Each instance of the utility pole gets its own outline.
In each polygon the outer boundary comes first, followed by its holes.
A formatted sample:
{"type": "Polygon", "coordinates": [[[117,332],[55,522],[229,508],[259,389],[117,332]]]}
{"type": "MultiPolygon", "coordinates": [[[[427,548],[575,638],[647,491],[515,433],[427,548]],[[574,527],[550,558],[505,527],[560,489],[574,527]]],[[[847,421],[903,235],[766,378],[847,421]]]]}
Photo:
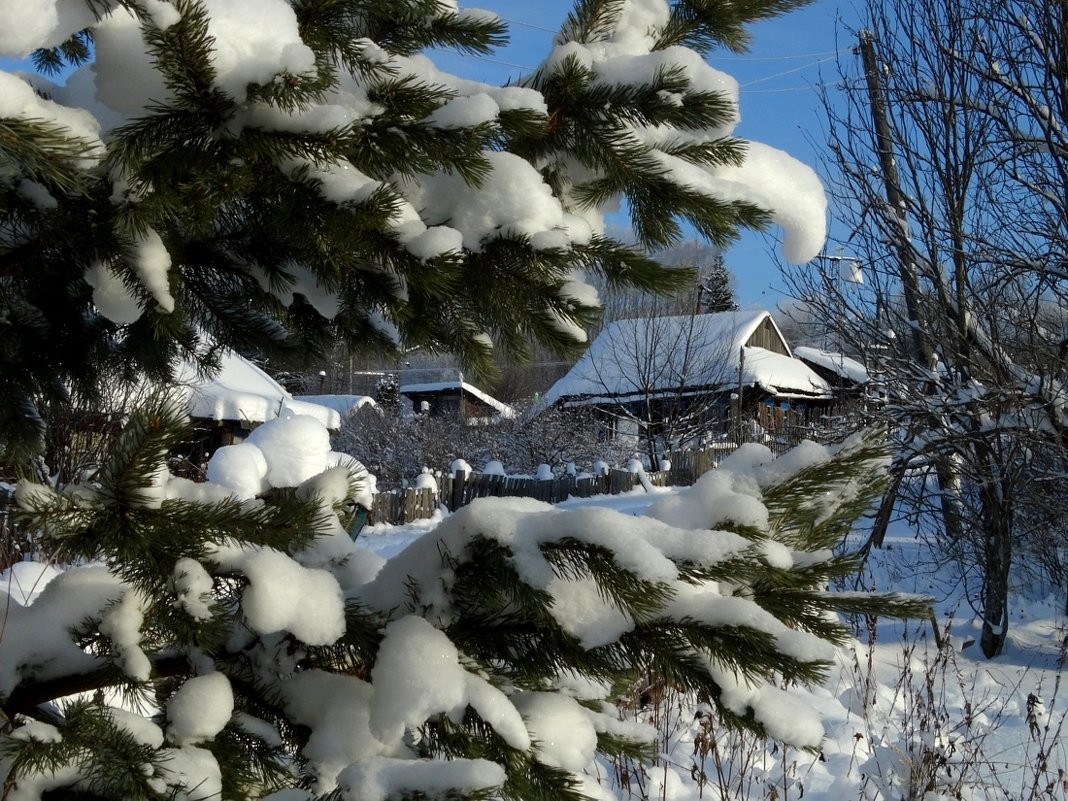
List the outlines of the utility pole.
{"type": "Polygon", "coordinates": [[[899,270],[910,326],[910,352],[915,363],[931,368],[933,364],[933,352],[924,335],[928,329],[922,314],[919,298],[920,294],[915,260],[908,236],[907,199],[901,189],[893,147],[893,141],[887,117],[882,82],[871,32],[865,28],[859,32],[859,47],[862,58],[879,160],[888,204],[897,224],[892,240],[899,259],[899,270]]]}
{"type": "Polygon", "coordinates": [[[745,362],[745,349],[743,345],[739,349],[738,375],[737,388],[735,395],[736,412],[735,416],[736,436],[736,441],[739,445],[743,443],[745,434],[742,417],[743,409],[744,376],[745,362]]]}
{"type": "MultiPolygon", "coordinates": [[[[922,310],[915,254],[908,234],[907,199],[901,188],[894,152],[893,138],[887,115],[882,80],[871,32],[865,28],[859,34],[859,45],[865,76],[879,161],[889,207],[895,223],[890,236],[898,256],[898,269],[909,319],[909,351],[913,363],[933,372],[936,364],[933,348],[927,336],[930,329],[922,310]]],[[[954,469],[940,458],[934,466],[939,486],[943,523],[949,538],[956,541],[961,535],[960,512],[950,492],[955,483],[954,469]]],[[[882,546],[896,494],[892,491],[884,498],[873,525],[871,543],[876,547],[882,546]]],[[[932,380],[925,382],[924,393],[936,391],[932,380]]]]}

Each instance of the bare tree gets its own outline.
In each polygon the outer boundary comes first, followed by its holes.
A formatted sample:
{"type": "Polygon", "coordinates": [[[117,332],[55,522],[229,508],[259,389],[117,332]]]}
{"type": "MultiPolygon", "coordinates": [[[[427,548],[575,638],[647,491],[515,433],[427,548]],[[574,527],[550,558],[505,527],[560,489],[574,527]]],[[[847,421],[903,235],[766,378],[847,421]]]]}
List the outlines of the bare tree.
{"type": "Polygon", "coordinates": [[[600,424],[590,410],[563,410],[554,407],[542,410],[535,416],[522,409],[515,418],[501,421],[496,439],[496,455],[509,470],[525,473],[535,473],[541,464],[548,464],[557,475],[562,475],[573,464],[580,470],[590,469],[597,460],[613,466],[622,465],[631,454],[620,449],[617,443],[599,436],[601,432],[600,424]]]}
{"type": "Polygon", "coordinates": [[[333,446],[336,450],[355,456],[375,475],[380,489],[395,489],[403,487],[426,467],[432,470],[447,470],[454,460],[462,458],[474,465],[483,464],[488,458],[496,458],[501,423],[472,424],[458,416],[409,413],[401,404],[393,408],[366,405],[343,418],[341,431],[334,437],[333,446]]]}
{"type": "Polygon", "coordinates": [[[899,445],[894,484],[878,520],[884,528],[895,499],[932,511],[942,550],[955,554],[982,622],[981,647],[989,657],[1001,652],[1007,637],[1010,568],[1041,546],[1051,575],[1064,575],[1055,555],[1064,542],[1039,542],[1040,521],[1063,517],[1068,504],[1048,479],[1065,464],[1066,283],[1068,206],[1068,37],[1065,4],[1031,0],[925,0],[901,5],[869,0],[867,28],[857,33],[859,59],[840,65],[849,90],[845,108],[827,102],[838,205],[848,215],[848,235],[842,244],[863,268],[863,284],[841,280],[840,263],[828,261],[788,276],[797,297],[835,323],[842,341],[865,349],[875,360],[889,390],[884,415],[899,445]]]}

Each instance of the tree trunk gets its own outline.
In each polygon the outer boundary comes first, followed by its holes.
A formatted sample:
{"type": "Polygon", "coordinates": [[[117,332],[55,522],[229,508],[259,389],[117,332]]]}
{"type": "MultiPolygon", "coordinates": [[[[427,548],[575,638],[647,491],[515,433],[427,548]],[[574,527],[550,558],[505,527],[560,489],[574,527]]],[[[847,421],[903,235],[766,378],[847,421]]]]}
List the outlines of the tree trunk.
{"type": "Polygon", "coordinates": [[[984,459],[989,471],[981,490],[983,538],[982,546],[985,569],[983,578],[982,611],[983,621],[980,642],[983,653],[988,658],[1001,655],[1006,641],[1008,629],[1009,585],[1009,571],[1012,555],[1012,532],[1011,503],[1006,493],[1012,491],[1001,479],[1001,473],[995,460],[989,455],[984,459]]]}

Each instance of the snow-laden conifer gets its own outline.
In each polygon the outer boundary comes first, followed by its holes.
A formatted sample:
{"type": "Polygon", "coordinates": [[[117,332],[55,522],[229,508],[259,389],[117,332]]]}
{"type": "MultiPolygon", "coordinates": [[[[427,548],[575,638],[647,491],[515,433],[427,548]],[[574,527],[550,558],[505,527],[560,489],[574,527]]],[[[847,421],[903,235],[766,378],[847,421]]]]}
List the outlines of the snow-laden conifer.
{"type": "MultiPolygon", "coordinates": [[[[586,276],[647,289],[669,289],[681,279],[603,232],[603,212],[624,198],[642,246],[669,245],[686,221],[719,244],[743,225],[783,224],[788,257],[806,260],[823,240],[823,195],[811,170],[735,138],[737,86],[701,59],[709,47],[743,45],[745,23],[790,8],[792,0],[740,4],[699,0],[591,0],[579,3],[537,71],[514,86],[493,87],[448,76],[420,53],[433,45],[483,53],[504,35],[498,17],[433,0],[152,0],[35,2],[0,3],[0,55],[33,56],[42,70],[81,65],[63,84],[0,72],[0,441],[9,460],[36,450],[49,411],[95,410],[101,374],[165,383],[181,354],[212,367],[216,348],[319,349],[336,339],[361,348],[416,345],[453,350],[474,367],[487,366],[494,342],[521,354],[533,339],[563,350],[579,346],[598,305],[586,276]]],[[[126,425],[97,471],[72,484],[19,482],[20,523],[62,571],[31,604],[7,603],[0,638],[0,730],[5,798],[224,799],[488,799],[568,801],[603,795],[588,769],[599,756],[643,754],[652,732],[620,721],[612,702],[636,675],[653,674],[713,705],[726,720],[815,748],[821,731],[776,682],[817,680],[842,629],[832,611],[914,612],[909,599],[828,594],[826,582],[849,566],[825,549],[875,493],[883,459],[863,441],[832,452],[814,447],[778,461],[756,446],[644,520],[596,510],[561,512],[533,502],[477,502],[385,566],[348,534],[355,503],[368,501],[358,465],[330,449],[320,423],[284,415],[213,456],[202,485],[169,474],[164,459],[184,435],[184,411],[166,399],[122,413],[126,425]]]]}
{"type": "Polygon", "coordinates": [[[283,417],[263,425],[253,441],[219,450],[217,480],[200,485],[170,475],[159,461],[182,434],[184,419],[172,403],[157,402],[136,414],[95,481],[58,490],[26,482],[18,490],[25,521],[41,529],[42,547],[69,565],[29,606],[8,605],[0,649],[0,705],[4,711],[3,762],[10,797],[197,798],[291,798],[397,799],[410,797],[574,801],[602,794],[590,772],[597,757],[639,757],[654,745],[655,731],[623,720],[614,703],[641,677],[653,676],[714,707],[724,721],[814,749],[823,737],[818,714],[792,698],[779,684],[818,681],[847,632],[835,613],[916,614],[922,604],[906,597],[831,592],[828,584],[855,566],[829,549],[880,490],[886,459],[864,439],[831,449],[810,443],[776,459],[765,446],[748,445],[684,493],[664,498],[643,518],[604,509],[558,510],[535,500],[484,499],[460,510],[388,563],[351,540],[346,527],[362,488],[358,465],[307,436],[312,418],[283,417]],[[295,461],[305,466],[308,478],[269,467],[295,461]]]}

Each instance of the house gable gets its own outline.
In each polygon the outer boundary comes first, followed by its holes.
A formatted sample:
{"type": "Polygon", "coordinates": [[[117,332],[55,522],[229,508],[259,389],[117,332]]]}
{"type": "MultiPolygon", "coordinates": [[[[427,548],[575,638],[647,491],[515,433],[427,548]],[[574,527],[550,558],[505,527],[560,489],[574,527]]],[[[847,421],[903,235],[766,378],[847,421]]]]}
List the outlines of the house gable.
{"type": "Polygon", "coordinates": [[[765,312],[763,317],[754,327],[744,343],[745,346],[761,348],[768,351],[789,357],[793,356],[780,330],[769,313],[765,312]]]}

